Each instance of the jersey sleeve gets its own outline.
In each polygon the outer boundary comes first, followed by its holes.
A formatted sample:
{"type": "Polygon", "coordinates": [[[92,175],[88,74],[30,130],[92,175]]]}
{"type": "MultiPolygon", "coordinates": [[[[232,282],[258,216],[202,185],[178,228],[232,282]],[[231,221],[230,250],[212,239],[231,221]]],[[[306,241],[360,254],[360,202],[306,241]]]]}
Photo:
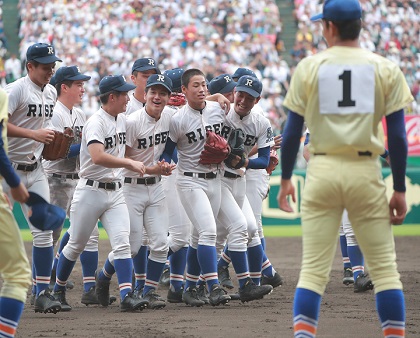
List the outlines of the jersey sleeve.
{"type": "Polygon", "coordinates": [[[283,105],[288,109],[300,115],[304,116],[307,104],[307,96],[305,84],[305,72],[304,68],[305,60],[302,60],[297,66],[293,75],[291,79],[290,87],[286,95],[283,105]]]}
{"type": "Polygon", "coordinates": [[[5,90],[8,95],[8,113],[12,116],[15,111],[18,110],[19,105],[21,101],[22,96],[22,92],[21,87],[13,83],[11,83],[5,87],[5,90]]]}
{"type": "Polygon", "coordinates": [[[179,131],[179,122],[177,118],[176,119],[177,115],[174,115],[171,119],[169,125],[169,136],[174,143],[177,143],[178,139],[179,131]]]}
{"type": "Polygon", "coordinates": [[[274,145],[274,134],[272,130],[271,124],[267,118],[263,117],[261,120],[261,132],[259,136],[258,134],[258,138],[257,145],[258,149],[263,148],[274,145]]]}
{"type": "Polygon", "coordinates": [[[85,135],[86,139],[86,144],[88,145],[93,142],[98,142],[104,144],[105,144],[105,129],[103,123],[101,119],[99,119],[89,120],[85,127],[83,131],[85,135]]]}
{"type": "Polygon", "coordinates": [[[137,137],[137,133],[136,131],[140,128],[136,128],[137,124],[137,119],[132,118],[138,114],[134,113],[130,114],[127,118],[126,125],[126,145],[130,147],[134,147],[132,146],[135,145],[137,137]]]}

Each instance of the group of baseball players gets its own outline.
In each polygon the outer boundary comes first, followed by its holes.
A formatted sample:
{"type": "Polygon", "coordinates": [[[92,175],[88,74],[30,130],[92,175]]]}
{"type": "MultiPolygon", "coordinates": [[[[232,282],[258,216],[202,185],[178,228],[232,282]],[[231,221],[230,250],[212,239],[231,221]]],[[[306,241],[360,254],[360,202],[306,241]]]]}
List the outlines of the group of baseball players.
{"type": "Polygon", "coordinates": [[[257,107],[263,85],[250,70],[241,67],[233,76],[226,74],[209,83],[200,69],[173,69],[161,73],[153,58],[142,58],[134,61],[130,85],[122,75],[108,75],[99,82],[101,108],[88,119],[80,108],[84,92],[84,84],[91,78],[81,73],[76,65],[60,67],[54,75],[57,57],[53,46],[41,42],[28,47],[26,64],[28,75],[7,86],[7,134],[9,160],[21,181],[22,189],[38,194],[46,201],[65,210],[69,216],[70,227],[62,237],[54,259],[54,248],[61,235],[63,224],[56,225],[54,230],[41,230],[29,222],[30,207],[23,203],[26,199],[14,192],[13,184],[2,184],[12,203],[21,202],[33,236],[31,304],[36,312],[53,313],[72,310],[66,299],[66,292],[70,287],[68,279],[79,256],[82,265],[83,279],[82,304],[107,306],[116,300],[109,292],[112,275],[117,274],[121,312],[163,308],[169,302],[196,306],[225,304],[233,299],[246,302],[262,298],[283,282],[266,256],[261,221],[262,202],[268,192],[268,174],[266,169],[270,161],[270,149],[279,149],[281,138],[273,135],[269,121],[257,107]],[[222,163],[203,165],[198,162],[206,140],[206,132],[211,130],[227,139],[232,131],[238,128],[244,130],[246,160],[240,169],[230,169],[222,163]],[[44,145],[55,141],[54,134],[68,128],[73,129],[74,137],[66,158],[48,161],[41,157],[44,145]],[[108,234],[112,249],[103,267],[98,269],[98,220],[108,234]],[[166,300],[156,291],[167,260],[169,260],[170,284],[166,300]],[[224,288],[234,289],[228,268],[231,261],[238,279],[239,291],[230,295],[224,288]],[[247,185],[245,172],[254,173],[254,183],[247,185]],[[230,93],[226,92],[223,82],[229,85],[230,93]]]}

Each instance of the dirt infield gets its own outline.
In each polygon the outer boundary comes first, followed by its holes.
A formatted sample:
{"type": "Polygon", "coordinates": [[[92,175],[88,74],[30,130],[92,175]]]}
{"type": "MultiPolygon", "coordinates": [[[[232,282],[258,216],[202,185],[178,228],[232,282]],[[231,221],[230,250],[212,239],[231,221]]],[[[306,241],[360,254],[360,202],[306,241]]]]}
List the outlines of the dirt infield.
{"type": "MultiPolygon", "coordinates": [[[[285,285],[276,289],[263,300],[243,304],[239,302],[230,302],[227,306],[194,308],[188,307],[183,304],[167,304],[166,308],[161,310],[147,310],[137,313],[119,313],[119,301],[107,308],[92,306],[87,307],[80,303],[80,299],[82,291],[81,266],[77,263],[71,278],[76,283],[75,288],[67,293],[68,302],[74,307],[71,312],[54,314],[35,314],[28,300],[16,337],[209,337],[292,337],[292,305],[294,291],[298,276],[301,256],[301,238],[267,238],[268,255],[273,264],[285,280],[285,285]]],[[[355,294],[351,286],[347,287],[342,284],[342,269],[340,253],[337,251],[330,282],[322,302],[318,333],[318,337],[382,337],[376,311],[373,291],[362,294],[355,294]]],[[[396,241],[399,269],[405,289],[407,316],[407,337],[420,337],[420,284],[419,237],[398,237],[396,241]]],[[[100,241],[100,264],[102,265],[110,247],[107,241],[100,241]]],[[[118,295],[115,277],[110,287],[113,294],[118,295]]],[[[160,294],[166,298],[167,288],[160,288],[160,294]]],[[[26,247],[29,254],[32,249],[28,242],[26,247]]]]}

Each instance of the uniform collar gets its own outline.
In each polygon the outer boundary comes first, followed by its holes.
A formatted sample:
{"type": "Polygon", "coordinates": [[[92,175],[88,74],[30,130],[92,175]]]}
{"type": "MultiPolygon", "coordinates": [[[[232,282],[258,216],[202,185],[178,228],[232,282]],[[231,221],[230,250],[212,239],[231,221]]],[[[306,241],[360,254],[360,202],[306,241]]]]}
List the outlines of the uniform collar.
{"type": "Polygon", "coordinates": [[[27,81],[30,85],[31,86],[36,90],[43,92],[45,88],[47,85],[41,87],[34,83],[29,76],[30,75],[26,75],[27,81]]]}
{"type": "Polygon", "coordinates": [[[118,115],[116,116],[115,117],[106,112],[101,106],[99,110],[100,115],[101,115],[110,120],[111,121],[115,122],[117,119],[118,115]]]}
{"type": "Polygon", "coordinates": [[[246,116],[243,117],[236,113],[236,112],[233,107],[232,108],[229,114],[231,115],[232,120],[237,121],[246,121],[250,118],[251,114],[251,110],[246,116]]]}
{"type": "Polygon", "coordinates": [[[56,102],[56,106],[58,105],[62,107],[62,109],[71,115],[73,110],[74,110],[74,108],[71,110],[68,109],[63,103],[58,100],[56,102]]]}
{"type": "Polygon", "coordinates": [[[140,101],[136,98],[135,99],[134,93],[135,92],[133,92],[130,99],[131,101],[131,99],[135,101],[136,102],[138,102],[138,104],[143,106],[144,107],[145,105],[146,104],[140,101]]]}
{"type": "Polygon", "coordinates": [[[193,109],[187,102],[187,105],[186,105],[190,111],[196,114],[202,115],[203,111],[206,109],[207,105],[207,103],[205,103],[205,107],[203,109],[199,110],[193,109]]]}

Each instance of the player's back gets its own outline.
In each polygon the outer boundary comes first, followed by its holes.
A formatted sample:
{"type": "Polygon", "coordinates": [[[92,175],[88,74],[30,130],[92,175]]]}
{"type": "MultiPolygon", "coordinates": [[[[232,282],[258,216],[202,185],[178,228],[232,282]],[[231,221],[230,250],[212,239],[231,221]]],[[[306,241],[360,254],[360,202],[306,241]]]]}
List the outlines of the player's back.
{"type": "Polygon", "coordinates": [[[383,153],[383,144],[378,137],[378,125],[382,117],[405,107],[411,101],[411,96],[403,75],[398,66],[383,57],[359,48],[336,46],[304,60],[299,64],[292,80],[299,90],[294,90],[292,95],[287,95],[284,105],[291,110],[304,116],[308,127],[311,131],[311,152],[332,154],[343,153],[354,153],[358,151],[369,151],[377,155],[383,153]],[[298,97],[297,93],[304,91],[304,101],[298,97]]]}

